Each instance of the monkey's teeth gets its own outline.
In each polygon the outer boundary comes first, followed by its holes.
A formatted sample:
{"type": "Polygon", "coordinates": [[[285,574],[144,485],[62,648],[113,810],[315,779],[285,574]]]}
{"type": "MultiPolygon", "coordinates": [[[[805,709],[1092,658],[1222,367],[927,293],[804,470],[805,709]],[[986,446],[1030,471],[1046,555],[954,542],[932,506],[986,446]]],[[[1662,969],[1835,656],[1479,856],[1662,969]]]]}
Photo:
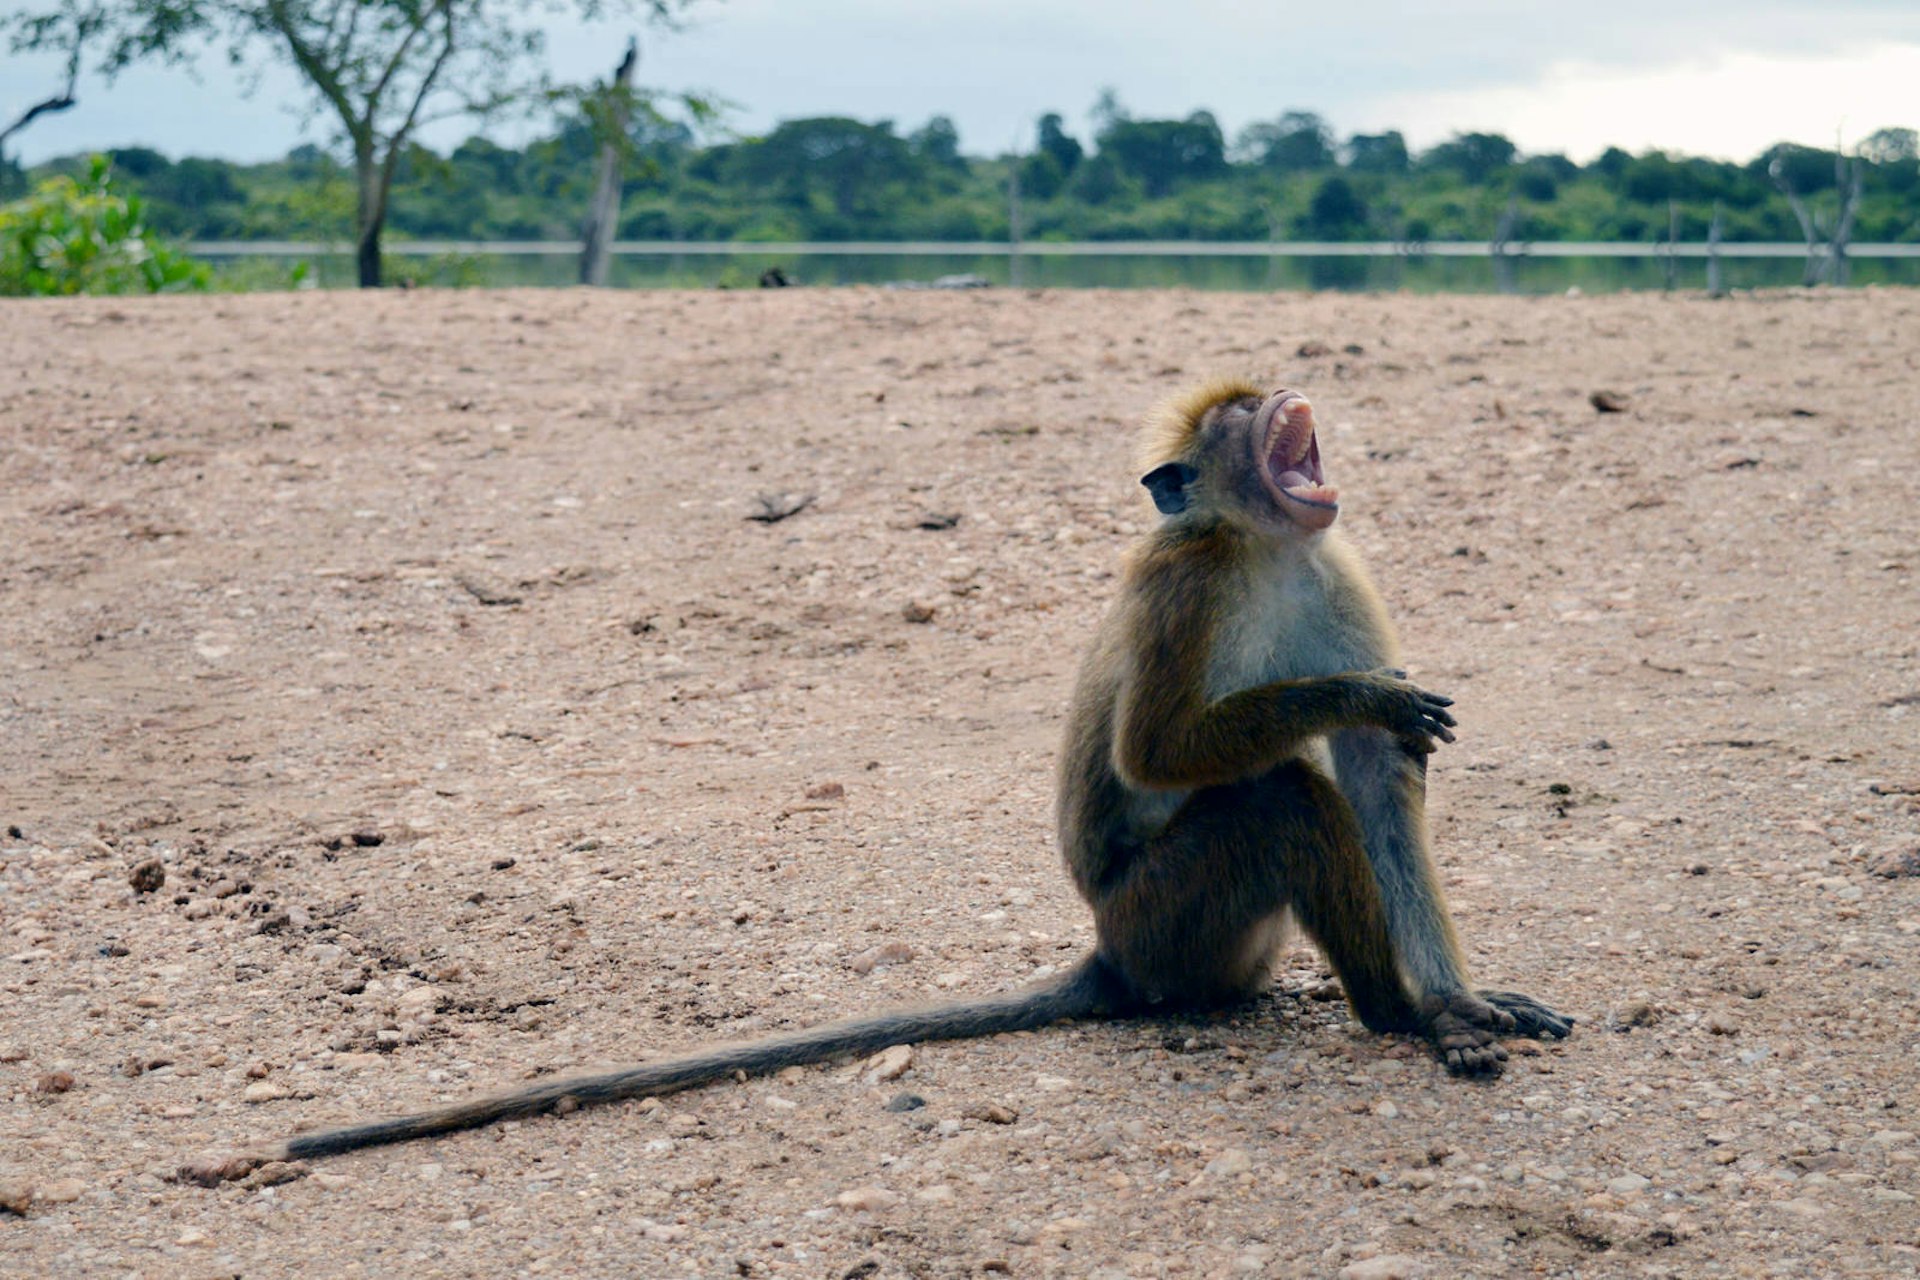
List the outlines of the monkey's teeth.
{"type": "Polygon", "coordinates": [[[1304,420],[1289,415],[1270,438],[1269,452],[1275,465],[1286,467],[1296,467],[1308,458],[1313,442],[1314,431],[1310,420],[1304,420]]]}
{"type": "MultiPolygon", "coordinates": [[[[1332,505],[1337,502],[1338,492],[1336,488],[1327,485],[1314,483],[1302,477],[1297,483],[1283,484],[1283,491],[1289,496],[1302,501],[1323,505],[1332,505]]],[[[1292,476],[1298,473],[1287,473],[1292,476]]]]}

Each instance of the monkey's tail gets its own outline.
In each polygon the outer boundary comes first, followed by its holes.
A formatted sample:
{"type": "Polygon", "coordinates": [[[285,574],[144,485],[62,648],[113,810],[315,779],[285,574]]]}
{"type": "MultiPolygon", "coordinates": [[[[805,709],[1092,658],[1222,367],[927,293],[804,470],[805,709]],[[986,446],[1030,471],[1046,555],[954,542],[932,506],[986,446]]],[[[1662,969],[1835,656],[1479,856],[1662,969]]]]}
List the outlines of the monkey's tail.
{"type": "Polygon", "coordinates": [[[897,1044],[976,1037],[1038,1028],[1063,1019],[1121,1015],[1134,1006],[1123,980],[1097,955],[1090,955],[1069,971],[1040,985],[976,1001],[901,1010],[831,1023],[744,1043],[714,1046],[691,1054],[609,1072],[566,1078],[433,1111],[368,1124],[294,1136],[257,1153],[259,1159],[295,1159],[326,1156],[360,1148],[461,1130],[558,1109],[667,1094],[740,1072],[755,1076],[849,1054],[870,1054],[897,1044]]]}

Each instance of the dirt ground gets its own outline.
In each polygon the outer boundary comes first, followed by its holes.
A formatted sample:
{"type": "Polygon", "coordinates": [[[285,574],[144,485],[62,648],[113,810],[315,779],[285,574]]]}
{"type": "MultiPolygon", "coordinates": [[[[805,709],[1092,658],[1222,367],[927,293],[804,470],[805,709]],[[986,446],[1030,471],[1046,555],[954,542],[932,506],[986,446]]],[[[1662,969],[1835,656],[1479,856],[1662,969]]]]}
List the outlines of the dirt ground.
{"type": "Polygon", "coordinates": [[[1890,1276],[1920,1270],[1920,295],[1905,291],[1527,298],[854,290],[746,293],[396,292],[0,304],[0,1270],[58,1276],[1890,1276]],[[1217,370],[1284,380],[1314,397],[1344,525],[1390,599],[1418,681],[1456,697],[1461,739],[1434,758],[1430,815],[1447,888],[1479,980],[1536,993],[1581,1018],[1570,1041],[1520,1044],[1498,1082],[1452,1080],[1421,1047],[1361,1031],[1300,946],[1268,998],[1227,1018],[1094,1025],[917,1049],[904,1075],[846,1063],[317,1162],[295,1180],[200,1187],[172,1180],[183,1160],[254,1137],[459,1099],[539,1076],[926,998],[999,992],[1070,962],[1090,933],[1051,844],[1051,769],[1071,674],[1128,542],[1154,515],[1128,464],[1131,426],[1156,398],[1217,370]]]}

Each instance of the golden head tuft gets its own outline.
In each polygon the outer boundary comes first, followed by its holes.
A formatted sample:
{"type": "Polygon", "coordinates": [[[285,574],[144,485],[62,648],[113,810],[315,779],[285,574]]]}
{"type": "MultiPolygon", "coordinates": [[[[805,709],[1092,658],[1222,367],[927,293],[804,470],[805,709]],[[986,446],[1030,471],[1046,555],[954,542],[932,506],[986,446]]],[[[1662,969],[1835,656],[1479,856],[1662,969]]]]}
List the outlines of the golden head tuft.
{"type": "Polygon", "coordinates": [[[1187,455],[1202,418],[1215,405],[1242,398],[1263,399],[1266,393],[1250,380],[1239,377],[1218,377],[1165,400],[1148,413],[1139,436],[1135,461],[1137,470],[1143,473],[1187,455]]]}

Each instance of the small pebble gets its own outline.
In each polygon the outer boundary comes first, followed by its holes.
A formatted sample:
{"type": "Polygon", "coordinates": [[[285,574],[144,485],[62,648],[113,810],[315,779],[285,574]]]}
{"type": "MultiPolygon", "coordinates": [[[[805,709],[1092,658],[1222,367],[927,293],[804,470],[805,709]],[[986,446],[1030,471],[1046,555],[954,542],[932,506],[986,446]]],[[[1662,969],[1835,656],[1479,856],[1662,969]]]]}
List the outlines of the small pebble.
{"type": "Polygon", "coordinates": [[[869,1084],[895,1081],[913,1066],[914,1057],[912,1045],[894,1045],[864,1062],[865,1078],[869,1084]]]}
{"type": "Polygon", "coordinates": [[[37,1198],[45,1203],[56,1204],[72,1203],[80,1199],[87,1189],[86,1185],[81,1179],[68,1177],[54,1180],[38,1189],[37,1198]]]}
{"type": "Polygon", "coordinates": [[[835,1199],[835,1204],[840,1207],[856,1211],[871,1212],[881,1212],[897,1206],[903,1200],[899,1193],[876,1187],[863,1187],[840,1193],[835,1199]]]}
{"type": "Polygon", "coordinates": [[[914,949],[903,941],[893,941],[856,954],[846,962],[848,968],[857,974],[866,975],[879,966],[906,963],[914,958],[914,949]]]}
{"type": "Polygon", "coordinates": [[[1643,1000],[1625,1002],[1615,1009],[1610,1018],[1611,1024],[1617,1028],[1648,1027],[1656,1025],[1660,1019],[1660,1011],[1650,1002],[1643,1000]]]}
{"type": "Polygon", "coordinates": [[[1235,1147],[1224,1150],[1206,1165],[1205,1170],[1208,1174],[1217,1177],[1230,1177],[1251,1171],[1253,1164],[1252,1155],[1244,1149],[1235,1147]]]}

